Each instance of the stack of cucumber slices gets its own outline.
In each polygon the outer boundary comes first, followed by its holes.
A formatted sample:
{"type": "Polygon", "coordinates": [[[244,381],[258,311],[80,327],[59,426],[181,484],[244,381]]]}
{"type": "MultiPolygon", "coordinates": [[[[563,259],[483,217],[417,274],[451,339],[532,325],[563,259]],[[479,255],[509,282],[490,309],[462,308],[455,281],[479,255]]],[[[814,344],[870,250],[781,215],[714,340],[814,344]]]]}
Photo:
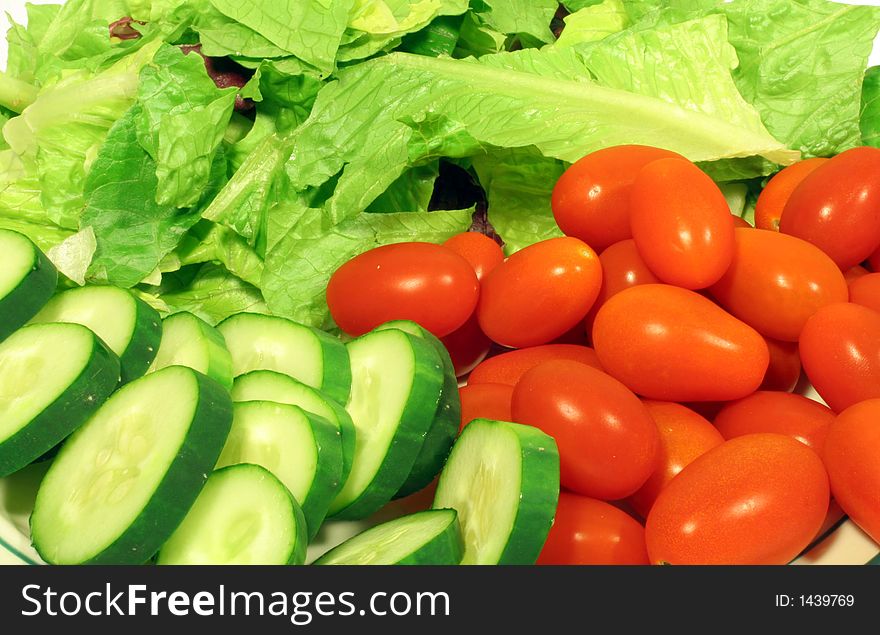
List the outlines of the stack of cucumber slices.
{"type": "Polygon", "coordinates": [[[0,478],[38,461],[52,461],[38,491],[30,525],[34,546],[46,562],[57,564],[304,564],[307,547],[327,521],[370,519],[393,500],[425,489],[439,476],[432,508],[376,525],[325,553],[314,564],[526,564],[535,562],[553,521],[559,489],[559,463],[555,441],[537,429],[507,422],[476,420],[458,437],[460,406],[457,383],[449,354],[437,338],[411,321],[389,322],[350,342],[280,317],[248,313],[236,314],[214,327],[193,314],[178,313],[164,318],[130,291],[103,285],[58,290],[58,274],[48,259],[29,239],[12,231],[0,230],[0,478]]]}

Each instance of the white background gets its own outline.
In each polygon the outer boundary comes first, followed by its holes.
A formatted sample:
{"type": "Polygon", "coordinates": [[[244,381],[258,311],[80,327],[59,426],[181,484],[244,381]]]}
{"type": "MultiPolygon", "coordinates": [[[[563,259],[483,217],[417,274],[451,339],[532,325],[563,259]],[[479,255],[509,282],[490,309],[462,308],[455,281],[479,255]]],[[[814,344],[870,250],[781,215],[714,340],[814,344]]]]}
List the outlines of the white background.
{"type": "MultiPolygon", "coordinates": [[[[0,0],[0,33],[4,34],[8,26],[5,14],[7,12],[19,23],[23,23],[26,21],[25,4],[25,0],[0,0]]],[[[0,40],[0,69],[5,69],[6,65],[7,43],[6,45],[5,34],[0,40]]],[[[874,50],[870,60],[869,65],[873,65],[880,64],[880,36],[875,42],[874,50]]],[[[880,6],[880,0],[845,0],[849,4],[859,4],[880,6]]],[[[58,3],[60,0],[28,0],[33,4],[47,4],[58,3]]]]}

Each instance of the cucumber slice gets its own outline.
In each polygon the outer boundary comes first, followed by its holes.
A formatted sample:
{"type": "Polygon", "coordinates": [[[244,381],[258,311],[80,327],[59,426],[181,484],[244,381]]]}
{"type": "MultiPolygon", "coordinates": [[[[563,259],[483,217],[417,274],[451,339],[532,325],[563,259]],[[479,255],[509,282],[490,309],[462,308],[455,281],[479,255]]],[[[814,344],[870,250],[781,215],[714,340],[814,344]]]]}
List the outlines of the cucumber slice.
{"type": "Polygon", "coordinates": [[[530,426],[482,419],[477,419],[468,424],[455,444],[440,478],[433,504],[434,508],[452,508],[458,511],[466,550],[461,564],[534,564],[543,546],[555,515],[559,491],[559,460],[557,447],[553,438],[530,426]]]}
{"type": "Polygon", "coordinates": [[[241,464],[223,468],[214,472],[183,521],[159,552],[157,560],[158,565],[279,565],[304,563],[307,544],[306,523],[299,505],[284,485],[270,472],[262,467],[250,464],[241,464]]]}
{"type": "Polygon", "coordinates": [[[316,535],[341,484],[342,458],[342,445],[337,429],[329,421],[295,406],[264,401],[252,401],[234,404],[234,421],[225,446],[217,463],[217,468],[243,463],[257,464],[269,470],[286,486],[302,508],[310,539],[316,535]]]}
{"type": "Polygon", "coordinates": [[[156,310],[124,289],[107,286],[89,286],[65,291],[57,295],[33,318],[32,323],[60,322],[81,324],[96,333],[121,360],[121,381],[125,383],[144,375],[155,357],[161,338],[161,319],[156,310]]]}
{"type": "Polygon", "coordinates": [[[2,254],[2,266],[0,266],[0,342],[6,338],[36,315],[54,293],[57,283],[57,270],[40,249],[24,235],[10,230],[0,229],[0,254],[2,254]]]}
{"type": "Polygon", "coordinates": [[[458,565],[463,555],[463,543],[456,512],[452,510],[429,510],[401,517],[369,529],[344,542],[317,559],[313,564],[320,565],[458,565]]]}
{"type": "Polygon", "coordinates": [[[228,391],[215,381],[191,369],[175,365],[132,382],[120,389],[64,444],[40,486],[31,520],[31,532],[35,548],[45,561],[54,564],[138,564],[147,561],[172,534],[195,501],[220,454],[232,422],[232,406],[228,391]]]}
{"type": "Polygon", "coordinates": [[[380,325],[376,330],[395,328],[424,339],[433,347],[439,358],[443,368],[444,377],[440,400],[430,429],[419,454],[407,479],[396,494],[395,498],[405,497],[426,487],[441,471],[459,431],[461,415],[461,405],[455,369],[447,349],[439,339],[415,322],[406,320],[399,320],[380,325]]]}
{"type": "Polygon", "coordinates": [[[351,377],[348,355],[344,345],[337,339],[323,332],[283,318],[251,313],[241,313],[228,318],[218,325],[218,329],[224,337],[232,357],[234,377],[256,370],[271,370],[286,374],[310,386],[321,390],[339,403],[345,403],[349,396],[351,377]]]}
{"type": "Polygon", "coordinates": [[[347,408],[356,428],[356,446],[351,474],[330,509],[330,514],[340,518],[356,519],[368,516],[390,501],[406,480],[420,451],[436,410],[443,383],[443,371],[436,353],[425,340],[396,329],[372,332],[348,343],[352,372],[352,393],[347,408]]]}
{"type": "Polygon", "coordinates": [[[260,401],[267,401],[298,406],[308,412],[313,413],[335,425],[341,438],[343,455],[343,464],[340,482],[344,483],[350,472],[354,454],[356,433],[351,418],[344,408],[319,390],[306,385],[287,375],[267,370],[260,370],[241,375],[235,379],[232,391],[233,402],[260,401]]]}
{"type": "Polygon", "coordinates": [[[10,474],[43,456],[85,422],[116,388],[119,375],[119,360],[93,332],[82,326],[73,324],[47,324],[23,327],[0,344],[0,477],[10,474]]]}
{"type": "Polygon", "coordinates": [[[148,372],[153,372],[169,366],[177,365],[186,366],[209,376],[228,388],[232,388],[232,360],[222,335],[213,327],[200,318],[188,312],[179,312],[162,320],[162,334],[159,349],[148,372]]]}

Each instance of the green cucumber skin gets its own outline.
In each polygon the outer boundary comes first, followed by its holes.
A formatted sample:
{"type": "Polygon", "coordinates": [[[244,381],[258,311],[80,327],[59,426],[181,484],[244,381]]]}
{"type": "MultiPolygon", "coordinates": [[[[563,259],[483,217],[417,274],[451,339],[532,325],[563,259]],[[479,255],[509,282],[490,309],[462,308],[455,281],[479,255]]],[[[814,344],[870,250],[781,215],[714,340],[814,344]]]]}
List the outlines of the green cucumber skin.
{"type": "Polygon", "coordinates": [[[231,390],[233,382],[232,360],[224,338],[218,330],[194,314],[184,311],[167,316],[162,322],[163,335],[167,325],[176,320],[183,319],[190,319],[195,320],[201,336],[207,340],[209,344],[208,354],[209,358],[207,375],[216,380],[227,388],[231,390]]]}
{"type": "Polygon", "coordinates": [[[320,330],[312,328],[312,330],[320,342],[324,353],[324,362],[322,372],[322,384],[319,389],[341,405],[347,403],[351,389],[352,374],[348,352],[344,344],[336,338],[320,330]]]}
{"type": "MultiPolygon", "coordinates": [[[[32,269],[16,288],[0,299],[0,341],[4,340],[10,335],[24,325],[39,312],[52,296],[56,290],[58,275],[56,268],[44,253],[32,243],[35,257],[32,269]]],[[[22,239],[30,241],[22,235],[22,239]]]]}
{"type": "Polygon", "coordinates": [[[6,476],[43,457],[88,420],[92,413],[112,394],[118,383],[120,364],[119,359],[99,338],[89,331],[94,341],[91,359],[77,379],[59,397],[23,428],[0,444],[0,477],[6,476]]]}
{"type": "Polygon", "coordinates": [[[308,525],[303,510],[292,494],[288,490],[293,512],[295,517],[296,533],[295,543],[288,559],[287,564],[292,565],[304,565],[306,560],[308,545],[310,541],[308,525]]]}
{"type": "Polygon", "coordinates": [[[340,519],[355,520],[364,518],[376,512],[391,500],[408,477],[430,427],[438,404],[443,383],[443,374],[433,347],[421,338],[402,331],[410,343],[414,357],[414,374],[411,391],[406,402],[398,427],[381,464],[367,488],[355,499],[339,510],[332,510],[331,517],[340,519]]]}
{"type": "Polygon", "coordinates": [[[337,427],[327,420],[295,406],[291,406],[300,410],[309,420],[317,446],[318,458],[316,471],[312,486],[306,498],[300,505],[304,519],[303,526],[307,527],[307,535],[306,544],[316,536],[328,512],[330,505],[344,483],[341,479],[343,464],[343,454],[342,443],[337,427]]]}
{"type": "Polygon", "coordinates": [[[125,384],[146,374],[152,363],[158,351],[160,345],[162,333],[162,321],[159,313],[145,302],[133,296],[136,306],[135,328],[128,345],[120,357],[121,367],[121,383],[125,384]]]}
{"type": "Polygon", "coordinates": [[[459,431],[461,415],[461,405],[454,365],[446,348],[438,338],[415,322],[400,320],[380,325],[377,329],[397,328],[411,334],[422,338],[432,345],[440,360],[445,375],[440,400],[431,427],[426,436],[421,450],[407,479],[395,495],[395,499],[404,497],[419,491],[431,483],[443,468],[459,431]]]}
{"type": "MultiPolygon", "coordinates": [[[[216,381],[192,369],[188,369],[197,379],[199,396],[192,422],[175,459],[156,489],[151,499],[131,525],[115,542],[83,564],[142,564],[151,559],[182,521],[200,492],[219,457],[232,424],[232,403],[228,391],[216,381]]],[[[35,540],[34,547],[40,556],[47,557],[35,540]]],[[[63,453],[72,446],[66,443],[59,453],[63,453]]],[[[31,522],[31,535],[35,535],[31,522]]]]}

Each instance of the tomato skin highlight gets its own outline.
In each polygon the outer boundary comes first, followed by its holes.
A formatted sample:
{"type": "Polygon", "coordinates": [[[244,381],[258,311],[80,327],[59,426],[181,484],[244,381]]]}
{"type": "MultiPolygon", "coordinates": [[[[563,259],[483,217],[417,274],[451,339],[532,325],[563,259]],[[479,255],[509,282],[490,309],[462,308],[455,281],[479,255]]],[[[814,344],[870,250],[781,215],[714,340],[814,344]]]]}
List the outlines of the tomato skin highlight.
{"type": "Polygon", "coordinates": [[[761,192],[757,200],[755,210],[755,228],[779,232],[781,218],[785,205],[796,187],[811,173],[820,166],[827,162],[828,158],[813,158],[803,160],[786,167],[773,176],[761,192]]]}
{"type": "Polygon", "coordinates": [[[584,318],[597,297],[602,280],[601,265],[595,252],[586,244],[575,238],[563,237],[542,241],[529,246],[514,254],[490,273],[483,281],[477,312],[481,329],[491,339],[501,345],[517,348],[544,344],[564,334],[584,318]]]}
{"type": "Polygon", "coordinates": [[[660,435],[660,446],[658,466],[641,488],[628,499],[637,513],[645,519],[660,492],[684,467],[703,454],[724,442],[722,435],[709,421],[692,410],[678,403],[654,401],[644,401],[645,406],[658,428],[660,435]]]}
{"type": "Polygon", "coordinates": [[[880,273],[872,273],[860,277],[850,282],[849,286],[850,302],[864,306],[880,312],[880,273]]]}
{"type": "Polygon", "coordinates": [[[330,279],[327,289],[327,302],[333,319],[340,328],[350,335],[359,336],[387,321],[403,319],[413,320],[440,338],[462,326],[476,306],[480,291],[479,283],[469,263],[457,254],[441,246],[429,243],[411,242],[377,247],[351,259],[336,270],[330,279]]]}
{"type": "Polygon", "coordinates": [[[880,181],[875,177],[880,171],[880,150],[869,147],[858,147],[843,152],[815,169],[795,188],[785,206],[780,225],[780,231],[806,240],[821,248],[843,271],[864,261],[880,246],[880,181]]]}
{"type": "Polygon", "coordinates": [[[601,371],[579,363],[564,360],[546,362],[528,370],[514,388],[511,413],[515,422],[536,426],[556,439],[560,454],[560,481],[563,487],[579,494],[602,500],[616,500],[629,496],[641,487],[656,467],[659,447],[659,433],[646,408],[635,395],[619,382],[601,371]]]}
{"type": "Polygon", "coordinates": [[[769,363],[769,351],[764,338],[752,328],[729,314],[708,299],[694,292],[666,285],[641,285],[625,290],[609,299],[597,314],[593,330],[594,348],[604,369],[639,395],[651,399],[682,402],[695,401],[725,401],[743,397],[755,391],[763,380],[769,363]]]}
{"type": "Polygon", "coordinates": [[[625,512],[605,502],[563,491],[559,495],[556,517],[543,549],[537,560],[538,565],[649,565],[645,539],[644,527],[625,512]]]}
{"type": "Polygon", "coordinates": [[[645,535],[651,563],[690,564],[786,564],[801,552],[815,537],[825,518],[829,504],[829,484],[823,463],[815,452],[792,438],[776,434],[752,434],[727,441],[699,457],[681,471],[659,495],[647,519],[645,535]]]}
{"type": "Polygon", "coordinates": [[[630,188],[641,168],[653,161],[663,158],[682,157],[676,153],[650,146],[624,145],[602,149],[587,155],[574,163],[561,175],[554,187],[551,198],[551,205],[556,222],[564,234],[581,239],[598,252],[612,244],[631,237],[630,222],[630,188]]]}
{"type": "Polygon", "coordinates": [[[483,383],[497,383],[514,386],[528,370],[546,361],[559,360],[575,361],[602,370],[595,351],[591,348],[585,346],[569,344],[548,344],[538,346],[509,351],[487,359],[480,364],[473,370],[468,378],[468,385],[483,383]]]}
{"type": "Polygon", "coordinates": [[[797,342],[782,342],[769,338],[765,338],[770,355],[770,362],[760,387],[761,390],[792,392],[796,387],[801,375],[802,369],[797,342]]]}
{"type": "Polygon", "coordinates": [[[806,320],[820,308],[838,302],[845,302],[849,296],[844,276],[831,259],[810,243],[788,235],[763,230],[757,231],[737,229],[735,254],[730,268],[709,291],[722,307],[769,338],[785,341],[797,341],[806,320]]]}
{"type": "Polygon", "coordinates": [[[496,267],[504,261],[504,255],[500,246],[493,240],[486,235],[475,232],[464,232],[455,235],[445,241],[442,245],[459,255],[471,264],[478,280],[482,280],[496,267]]]}
{"type": "Polygon", "coordinates": [[[459,388],[461,404],[461,421],[460,430],[475,419],[482,418],[498,421],[512,421],[511,406],[513,391],[513,387],[502,384],[485,383],[465,386],[459,388]]]}
{"type": "Polygon", "coordinates": [[[724,273],[730,265],[734,249],[734,224],[726,199],[716,184],[694,164],[684,159],[663,159],[649,164],[640,171],[632,187],[630,204],[631,208],[630,222],[633,238],[640,254],[651,271],[663,282],[693,290],[705,288],[715,283],[724,273]]]}
{"type": "Polygon", "coordinates": [[[773,433],[787,435],[803,443],[818,453],[822,452],[828,431],[835,416],[833,411],[824,405],[800,395],[790,393],[769,391],[758,391],[745,398],[729,403],[719,412],[714,421],[715,427],[726,440],[754,433],[773,433]]]}
{"type": "Polygon", "coordinates": [[[799,346],[803,367],[813,386],[823,399],[835,412],[839,412],[858,402],[880,397],[880,313],[854,303],[841,303],[824,307],[808,320],[801,335],[799,346]]]}
{"type": "Polygon", "coordinates": [[[845,512],[876,542],[880,542],[880,455],[880,399],[871,399],[854,405],[841,412],[831,425],[824,448],[823,457],[830,478],[833,495],[845,512]]]}

